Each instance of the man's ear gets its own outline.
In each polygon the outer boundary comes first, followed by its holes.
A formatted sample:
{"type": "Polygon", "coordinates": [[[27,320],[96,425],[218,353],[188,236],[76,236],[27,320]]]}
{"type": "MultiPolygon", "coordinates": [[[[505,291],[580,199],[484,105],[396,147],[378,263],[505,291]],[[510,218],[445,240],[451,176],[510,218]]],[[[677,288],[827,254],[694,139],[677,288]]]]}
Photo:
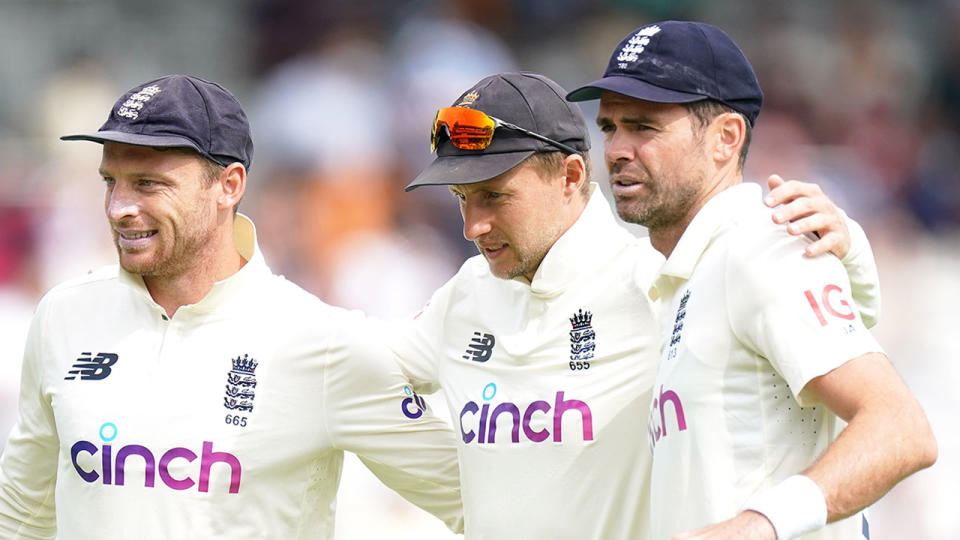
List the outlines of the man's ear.
{"type": "Polygon", "coordinates": [[[586,174],[586,166],[583,157],[577,154],[570,154],[565,157],[563,161],[564,179],[564,194],[569,196],[574,194],[581,190],[584,183],[589,181],[586,174]]]}
{"type": "Polygon", "coordinates": [[[741,114],[733,113],[724,113],[717,116],[711,124],[714,142],[713,159],[719,163],[726,163],[731,160],[738,161],[740,150],[745,141],[746,133],[746,122],[741,114]]]}
{"type": "Polygon", "coordinates": [[[221,193],[218,199],[218,205],[220,209],[231,209],[236,206],[244,195],[246,182],[246,171],[244,166],[238,162],[234,162],[224,168],[219,177],[219,182],[221,193]]]}

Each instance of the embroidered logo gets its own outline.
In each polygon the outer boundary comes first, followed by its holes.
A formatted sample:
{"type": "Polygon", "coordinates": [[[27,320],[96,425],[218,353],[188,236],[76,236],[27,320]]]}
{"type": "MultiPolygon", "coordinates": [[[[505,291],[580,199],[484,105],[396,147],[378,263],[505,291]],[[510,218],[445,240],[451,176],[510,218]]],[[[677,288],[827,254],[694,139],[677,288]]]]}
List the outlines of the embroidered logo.
{"type": "Polygon", "coordinates": [[[475,91],[473,91],[463,96],[462,100],[455,106],[460,107],[464,107],[472,105],[479,97],[479,94],[475,91]]]}
{"type": "Polygon", "coordinates": [[[116,114],[121,117],[127,118],[133,120],[137,118],[141,109],[156,95],[162,91],[158,86],[152,85],[144,88],[130,96],[118,109],[116,114]]]}
{"type": "Polygon", "coordinates": [[[82,352],[81,355],[72,366],[63,380],[75,380],[77,375],[80,375],[80,380],[100,380],[104,379],[111,374],[113,365],[118,361],[118,355],[114,353],[98,353],[95,357],[89,352],[82,352]]]}
{"type": "Polygon", "coordinates": [[[592,326],[592,322],[593,314],[589,311],[584,312],[581,308],[569,318],[572,328],[569,333],[570,337],[570,358],[571,362],[584,362],[588,361],[594,357],[595,343],[596,334],[592,326]]]}
{"type": "Polygon", "coordinates": [[[485,362],[489,360],[492,355],[492,351],[495,344],[495,338],[492,334],[486,333],[474,332],[473,337],[468,345],[467,349],[462,357],[465,360],[472,360],[478,362],[485,362]]]}
{"type": "Polygon", "coordinates": [[[684,320],[686,316],[686,307],[691,294],[689,289],[687,290],[682,298],[678,307],[677,314],[675,318],[675,322],[671,337],[667,359],[672,359],[676,357],[677,353],[677,345],[680,341],[682,337],[682,331],[684,327],[684,320]]]}
{"type": "Polygon", "coordinates": [[[226,409],[239,411],[252,412],[257,382],[255,372],[258,365],[257,361],[246,354],[242,357],[232,358],[232,368],[227,375],[226,394],[224,398],[224,405],[226,409]]]}
{"type": "Polygon", "coordinates": [[[661,31],[660,27],[656,25],[652,25],[641,29],[624,45],[617,57],[620,69],[627,69],[627,64],[638,60],[639,56],[650,42],[650,38],[661,31]]]}

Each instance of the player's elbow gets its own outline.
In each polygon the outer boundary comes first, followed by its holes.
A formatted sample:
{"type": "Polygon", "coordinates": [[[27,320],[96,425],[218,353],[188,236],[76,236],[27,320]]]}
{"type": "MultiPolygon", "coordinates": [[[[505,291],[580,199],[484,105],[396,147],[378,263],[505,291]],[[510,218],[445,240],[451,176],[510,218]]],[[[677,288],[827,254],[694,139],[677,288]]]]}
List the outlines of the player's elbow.
{"type": "Polygon", "coordinates": [[[917,470],[927,468],[931,466],[937,461],[939,451],[937,441],[929,424],[925,420],[924,425],[925,427],[918,443],[919,447],[917,460],[918,464],[917,470]]]}
{"type": "Polygon", "coordinates": [[[912,465],[910,473],[930,467],[937,461],[939,452],[936,438],[925,414],[917,402],[912,420],[910,424],[913,428],[908,435],[910,442],[909,461],[912,465]]]}

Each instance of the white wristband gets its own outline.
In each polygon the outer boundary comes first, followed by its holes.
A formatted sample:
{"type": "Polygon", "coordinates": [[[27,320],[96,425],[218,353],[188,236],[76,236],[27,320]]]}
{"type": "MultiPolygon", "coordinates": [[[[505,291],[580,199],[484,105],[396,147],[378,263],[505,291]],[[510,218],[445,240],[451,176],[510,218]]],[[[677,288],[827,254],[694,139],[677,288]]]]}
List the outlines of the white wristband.
{"type": "Polygon", "coordinates": [[[827,508],[825,498],[818,485],[807,476],[798,474],[789,477],[776,485],[751,497],[744,506],[744,510],[752,510],[762,514],[769,520],[775,529],[778,540],[788,540],[823,527],[827,519],[827,508]]]}

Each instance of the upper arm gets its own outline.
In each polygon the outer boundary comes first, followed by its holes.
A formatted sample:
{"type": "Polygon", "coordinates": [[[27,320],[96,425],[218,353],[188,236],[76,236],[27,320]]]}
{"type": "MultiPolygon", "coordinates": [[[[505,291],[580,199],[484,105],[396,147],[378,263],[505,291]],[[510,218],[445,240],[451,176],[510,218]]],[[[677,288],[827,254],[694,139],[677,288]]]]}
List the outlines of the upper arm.
{"type": "Polygon", "coordinates": [[[45,310],[41,306],[31,325],[24,353],[18,420],[11,432],[0,462],[0,537],[52,538],[56,532],[54,496],[58,466],[59,442],[52,408],[44,393],[44,371],[47,359],[43,353],[43,322],[45,310]]]}
{"type": "Polygon", "coordinates": [[[865,353],[883,351],[863,324],[854,307],[846,274],[838,260],[831,256],[808,258],[803,255],[804,240],[776,230],[771,226],[768,234],[744,233],[742,241],[729,250],[726,268],[727,298],[732,329],[742,343],[759,355],[767,359],[787,382],[801,405],[807,402],[799,391],[810,381],[865,353]]]}
{"type": "Polygon", "coordinates": [[[340,344],[333,348],[325,376],[326,412],[334,444],[339,448],[355,453],[368,468],[385,484],[408,500],[440,518],[452,529],[457,530],[463,526],[456,441],[450,427],[435,415],[427,400],[413,392],[413,386],[394,361],[390,350],[367,332],[349,331],[340,336],[340,344]]]}
{"type": "Polygon", "coordinates": [[[879,278],[876,263],[871,246],[863,229],[857,222],[845,215],[847,227],[850,235],[850,248],[847,254],[842,260],[843,265],[847,272],[851,285],[851,293],[865,326],[871,329],[879,320],[881,304],[879,278]]]}
{"type": "Polygon", "coordinates": [[[873,352],[857,357],[826,373],[810,380],[801,391],[811,399],[824,404],[839,417],[848,422],[860,411],[870,407],[899,407],[916,400],[884,354],[873,352]]]}

